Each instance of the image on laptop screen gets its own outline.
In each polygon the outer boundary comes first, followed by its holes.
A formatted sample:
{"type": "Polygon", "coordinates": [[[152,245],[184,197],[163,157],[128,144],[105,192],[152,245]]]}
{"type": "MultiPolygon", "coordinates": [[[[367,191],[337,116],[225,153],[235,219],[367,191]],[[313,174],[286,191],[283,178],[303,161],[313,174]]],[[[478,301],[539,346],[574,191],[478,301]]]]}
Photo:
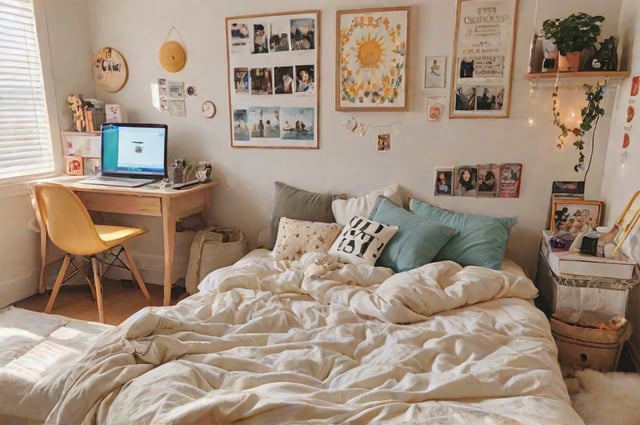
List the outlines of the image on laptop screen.
{"type": "Polygon", "coordinates": [[[167,176],[167,126],[163,124],[118,123],[102,124],[101,132],[102,152],[101,163],[102,175],[135,178],[150,178],[161,179],[167,176]]]}

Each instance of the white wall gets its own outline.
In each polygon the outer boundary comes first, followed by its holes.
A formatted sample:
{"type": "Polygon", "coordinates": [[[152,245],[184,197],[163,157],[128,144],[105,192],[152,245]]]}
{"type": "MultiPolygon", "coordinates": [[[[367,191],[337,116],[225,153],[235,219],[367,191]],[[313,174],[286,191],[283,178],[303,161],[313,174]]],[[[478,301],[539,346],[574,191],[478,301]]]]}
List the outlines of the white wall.
{"type": "MultiPolygon", "coordinates": [[[[89,33],[87,0],[36,0],[36,23],[38,28],[40,49],[43,56],[43,65],[47,96],[54,101],[48,103],[53,121],[51,127],[54,132],[52,138],[59,143],[57,129],[71,127],[71,116],[66,104],[67,95],[73,93],[92,95],[94,91],[89,60],[92,50],[89,33]]],[[[0,257],[0,306],[22,299],[36,292],[40,264],[39,235],[30,230],[27,226],[33,215],[28,188],[24,185],[0,187],[0,233],[2,237],[2,253],[0,257]]],[[[61,146],[58,146],[57,153],[61,152],[61,146]]]]}
{"type": "MultiPolygon", "coordinates": [[[[273,184],[277,179],[309,190],[360,193],[399,182],[405,193],[450,209],[478,214],[516,216],[519,222],[508,245],[509,254],[524,266],[530,277],[535,274],[540,233],[547,221],[551,181],[581,179],[572,169],[577,153],[571,146],[558,153],[555,146],[558,132],[551,122],[551,84],[540,82],[533,104],[529,100],[530,83],[525,79],[536,4],[535,0],[520,0],[512,80],[511,112],[508,119],[444,119],[435,123],[425,121],[426,96],[449,95],[449,89],[423,89],[424,57],[428,55],[447,55],[449,67],[452,57],[456,2],[437,0],[373,0],[365,1],[310,0],[296,9],[289,0],[222,2],[199,0],[47,0],[46,5],[50,21],[49,38],[53,55],[57,102],[61,105],[60,126],[68,129],[72,121],[64,103],[69,93],[89,93],[91,53],[110,45],[124,54],[130,71],[127,85],[117,93],[96,92],[94,97],[126,107],[130,121],[155,121],[170,124],[170,158],[210,159],[221,184],[214,190],[212,216],[214,223],[240,227],[254,244],[259,231],[267,227],[273,203],[273,184]],[[230,147],[226,61],[225,16],[300,10],[320,9],[320,150],[240,149],[230,147]],[[401,123],[391,129],[392,151],[376,151],[377,131],[370,130],[362,137],[345,132],[340,124],[352,115],[334,110],[335,58],[335,11],[339,9],[392,6],[413,5],[410,36],[409,79],[409,112],[361,112],[352,114],[362,123],[373,125],[401,123]],[[487,199],[432,197],[433,166],[489,162],[524,162],[523,182],[519,199],[487,199]],[[187,98],[187,117],[171,117],[152,108],[150,85],[161,77],[196,86],[198,96],[187,98]],[[158,51],[174,25],[187,50],[187,66],[177,74],[168,74],[158,63],[158,51]],[[215,119],[203,119],[199,112],[202,100],[212,99],[219,109],[215,119]],[[526,125],[529,118],[536,119],[533,128],[526,125]]],[[[18,258],[28,258],[29,266],[17,276],[37,278],[38,249],[33,235],[23,233],[24,217],[14,217],[15,207],[0,203],[0,222],[7,228],[9,244],[26,247],[17,251],[18,258]]],[[[587,197],[599,199],[610,114],[602,120],[595,155],[587,186],[587,197]]],[[[561,81],[563,108],[578,110],[575,102],[583,97],[580,84],[561,81]]],[[[618,2],[608,2],[607,19],[618,20],[618,2]]],[[[25,194],[21,215],[28,216],[28,201],[25,194]]],[[[571,8],[579,1],[557,1],[571,8]]],[[[612,104],[615,91],[607,93],[608,106],[612,104]]],[[[160,228],[158,222],[146,223],[153,230],[160,228]]],[[[147,242],[150,247],[160,244],[160,238],[147,242]]],[[[11,271],[0,283],[16,278],[11,271]]]]}
{"type": "MultiPolygon", "coordinates": [[[[426,95],[449,95],[448,89],[423,90],[424,56],[445,54],[451,62],[456,2],[435,0],[417,1],[395,0],[366,2],[366,6],[413,5],[410,40],[410,112],[364,112],[352,114],[363,123],[375,125],[401,122],[391,130],[392,148],[391,152],[376,152],[377,132],[371,130],[363,137],[347,133],[340,125],[350,114],[334,111],[335,9],[364,7],[363,1],[311,0],[304,7],[321,9],[320,40],[320,150],[230,149],[224,18],[230,16],[292,10],[290,1],[278,0],[262,3],[245,0],[222,2],[161,0],[94,0],[89,3],[93,50],[109,45],[117,48],[126,57],[130,71],[129,82],[120,92],[113,94],[97,92],[99,98],[124,105],[131,120],[169,123],[171,144],[170,157],[213,160],[215,172],[222,182],[215,190],[213,214],[215,223],[240,226],[252,241],[259,231],[267,226],[273,202],[273,181],[280,180],[313,191],[343,191],[356,194],[397,182],[408,193],[446,208],[475,213],[518,216],[519,223],[508,249],[534,275],[540,230],[546,222],[551,181],[580,178],[571,169],[577,153],[571,148],[559,153],[555,147],[556,130],[551,125],[551,86],[541,84],[535,105],[529,104],[529,84],[525,77],[536,1],[524,0],[520,2],[513,80],[511,112],[509,119],[459,119],[430,123],[425,120],[426,95]],[[520,199],[473,199],[432,197],[433,166],[484,162],[524,162],[524,178],[520,199]],[[150,84],[159,78],[180,81],[196,86],[198,97],[187,99],[187,117],[172,117],[151,108],[150,84]],[[169,74],[160,67],[156,54],[174,25],[187,49],[187,66],[179,73],[169,74]],[[199,117],[199,106],[203,99],[212,99],[218,105],[218,114],[212,121],[199,117]],[[527,127],[527,121],[531,114],[537,119],[537,126],[527,127]]],[[[600,142],[590,176],[589,194],[598,197],[605,146],[600,142]]],[[[582,97],[581,89],[563,83],[565,105],[572,105],[572,99],[582,97]]],[[[618,19],[617,5],[610,14],[613,21],[618,19]]],[[[606,132],[608,124],[606,119],[601,123],[606,132]]]]}
{"type": "MultiPolygon", "coordinates": [[[[627,78],[621,86],[618,100],[613,115],[606,158],[605,173],[603,178],[601,198],[605,201],[607,209],[605,221],[608,226],[613,225],[626,206],[627,202],[634,193],[640,189],[640,118],[638,114],[640,110],[640,95],[630,97],[631,78],[627,78]],[[630,125],[626,122],[628,105],[634,105],[636,114],[630,125]],[[630,135],[631,143],[627,149],[623,149],[622,144],[625,131],[630,135]]],[[[624,0],[621,12],[621,40],[625,48],[623,65],[631,70],[631,76],[640,76],[640,55],[637,54],[640,43],[640,32],[637,28],[637,23],[640,19],[640,6],[637,0],[624,0]]],[[[631,293],[628,313],[634,330],[630,340],[635,350],[636,367],[640,367],[640,288],[636,287],[631,293]]],[[[631,237],[640,238],[640,227],[631,237]]]]}

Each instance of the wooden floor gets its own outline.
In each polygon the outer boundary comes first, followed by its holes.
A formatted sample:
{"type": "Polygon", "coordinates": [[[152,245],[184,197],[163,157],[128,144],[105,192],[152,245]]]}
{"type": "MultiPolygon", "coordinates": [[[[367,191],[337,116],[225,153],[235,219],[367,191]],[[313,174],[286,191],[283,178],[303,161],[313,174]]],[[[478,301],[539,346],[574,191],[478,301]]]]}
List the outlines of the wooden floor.
{"type": "MultiPolygon", "coordinates": [[[[140,309],[149,305],[137,285],[133,284],[129,281],[124,281],[105,279],[103,286],[103,303],[105,315],[105,323],[116,325],[140,309]]],[[[98,321],[97,303],[92,299],[90,288],[86,285],[69,285],[62,287],[56,299],[51,313],[83,320],[98,321]]],[[[43,312],[49,298],[51,291],[47,290],[44,294],[37,294],[13,304],[17,307],[42,312],[43,312]]],[[[163,301],[163,287],[158,285],[146,284],[151,296],[153,306],[161,306],[163,301]]],[[[173,287],[171,304],[176,303],[184,294],[184,289],[179,287],[173,287]]]]}

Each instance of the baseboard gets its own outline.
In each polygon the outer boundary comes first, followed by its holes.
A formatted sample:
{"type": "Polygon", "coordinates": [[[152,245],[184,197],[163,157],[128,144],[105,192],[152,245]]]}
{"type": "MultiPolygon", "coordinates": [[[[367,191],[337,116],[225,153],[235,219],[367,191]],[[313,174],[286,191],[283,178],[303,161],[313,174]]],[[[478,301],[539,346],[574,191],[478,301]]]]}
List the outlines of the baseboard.
{"type": "Polygon", "coordinates": [[[39,274],[24,277],[10,281],[0,283],[0,308],[9,305],[26,298],[36,293],[38,288],[38,284],[39,274]]]}

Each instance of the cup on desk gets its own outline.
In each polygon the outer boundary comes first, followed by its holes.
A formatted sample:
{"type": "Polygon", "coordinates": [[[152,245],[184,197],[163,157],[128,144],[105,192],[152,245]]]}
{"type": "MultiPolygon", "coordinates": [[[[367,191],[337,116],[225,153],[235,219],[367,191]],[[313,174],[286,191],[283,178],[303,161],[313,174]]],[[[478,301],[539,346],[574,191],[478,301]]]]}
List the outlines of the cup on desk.
{"type": "Polygon", "coordinates": [[[206,181],[208,178],[208,174],[206,170],[198,170],[195,172],[195,176],[198,181],[202,183],[206,181]]]}

